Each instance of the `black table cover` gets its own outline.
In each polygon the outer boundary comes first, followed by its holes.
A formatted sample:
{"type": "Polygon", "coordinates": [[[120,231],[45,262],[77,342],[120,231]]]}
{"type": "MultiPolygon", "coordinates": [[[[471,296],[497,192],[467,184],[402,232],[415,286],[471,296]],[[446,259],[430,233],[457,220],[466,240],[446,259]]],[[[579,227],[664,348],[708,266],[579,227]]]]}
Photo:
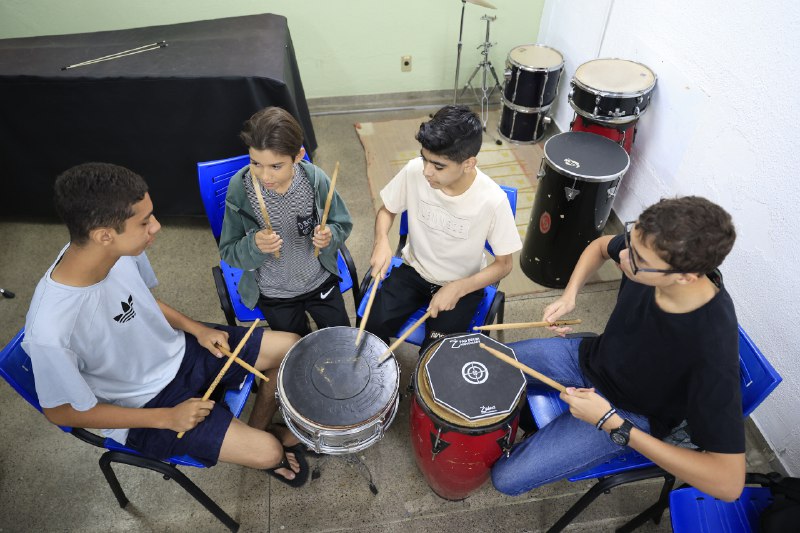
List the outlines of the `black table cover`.
{"type": "Polygon", "coordinates": [[[0,216],[53,216],[52,183],[57,175],[72,165],[93,160],[121,164],[142,175],[148,181],[157,215],[204,215],[197,184],[195,163],[247,153],[238,135],[244,121],[258,109],[271,105],[283,107],[295,116],[303,127],[305,148],[313,153],[317,145],[285,17],[270,14],[256,15],[108,32],[0,40],[0,174],[5,198],[0,216]],[[164,40],[168,47],[67,70],[61,67],[164,40]]]}

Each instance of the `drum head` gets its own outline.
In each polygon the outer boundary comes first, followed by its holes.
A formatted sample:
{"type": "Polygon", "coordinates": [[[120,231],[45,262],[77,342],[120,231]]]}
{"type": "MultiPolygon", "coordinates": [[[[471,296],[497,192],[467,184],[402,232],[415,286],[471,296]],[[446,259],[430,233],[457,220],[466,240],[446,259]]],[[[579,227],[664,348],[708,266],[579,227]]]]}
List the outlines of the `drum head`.
{"type": "Polygon", "coordinates": [[[656,82],[656,75],[645,65],[632,61],[620,59],[597,59],[584,63],[578,67],[574,75],[575,79],[587,88],[596,90],[603,93],[619,94],[623,95],[644,93],[653,88],[656,82]]]}
{"type": "Polygon", "coordinates": [[[563,57],[559,52],[552,48],[538,44],[530,44],[514,47],[509,54],[509,57],[513,63],[523,68],[528,67],[528,70],[537,69],[551,70],[562,66],[564,62],[563,57]]]}
{"type": "Polygon", "coordinates": [[[608,181],[616,179],[626,172],[630,162],[630,158],[624,149],[618,144],[607,138],[593,133],[570,131],[555,135],[546,142],[544,148],[544,157],[553,167],[561,173],[574,178],[585,181],[608,181]]]}
{"type": "Polygon", "coordinates": [[[514,358],[514,350],[480,333],[450,335],[431,345],[421,359],[417,371],[417,382],[419,395],[428,408],[441,419],[458,426],[471,427],[484,427],[502,421],[514,412],[527,383],[521,371],[501,361],[477,345],[481,342],[514,358]]]}
{"type": "Polygon", "coordinates": [[[278,378],[279,396],[285,406],[302,417],[318,425],[329,427],[355,427],[371,420],[383,412],[399,388],[399,369],[395,358],[390,358],[379,366],[376,361],[388,347],[374,334],[365,331],[360,347],[356,351],[355,340],[358,330],[350,327],[332,327],[315,331],[304,337],[291,348],[281,365],[278,378]]]}

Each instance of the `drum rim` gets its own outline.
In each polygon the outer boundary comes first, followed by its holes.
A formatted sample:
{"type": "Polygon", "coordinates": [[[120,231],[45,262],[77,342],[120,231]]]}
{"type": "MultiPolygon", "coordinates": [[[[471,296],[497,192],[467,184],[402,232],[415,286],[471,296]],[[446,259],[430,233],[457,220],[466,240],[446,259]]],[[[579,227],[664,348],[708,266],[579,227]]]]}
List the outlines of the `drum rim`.
{"type": "Polygon", "coordinates": [[[549,111],[553,105],[552,101],[549,105],[533,108],[519,105],[509,101],[501,94],[500,96],[501,100],[501,104],[505,106],[514,111],[526,114],[537,114],[543,112],[549,111]]]}
{"type": "Polygon", "coordinates": [[[589,132],[579,131],[567,131],[551,136],[545,143],[543,149],[543,160],[548,164],[558,173],[581,181],[592,182],[607,182],[622,178],[627,171],[630,165],[630,155],[617,143],[603,136],[589,132]],[[617,173],[604,176],[588,176],[575,173],[556,164],[547,154],[547,145],[554,139],[564,134],[581,135],[590,135],[607,141],[619,149],[625,154],[627,163],[623,169],[617,173]]]}
{"type": "Polygon", "coordinates": [[[653,70],[643,63],[627,59],[614,57],[608,57],[606,58],[597,58],[583,63],[576,68],[571,81],[576,86],[592,94],[603,96],[626,97],[638,97],[653,91],[658,81],[658,76],[653,70]],[[638,65],[648,70],[653,76],[653,83],[643,90],[630,92],[621,92],[609,91],[591,87],[576,77],[581,67],[587,64],[598,61],[606,61],[609,60],[622,61],[638,65]]]}
{"type": "MultiPolygon", "coordinates": [[[[311,421],[306,416],[299,413],[296,408],[289,399],[283,386],[283,377],[286,363],[289,359],[289,356],[292,351],[303,339],[316,334],[322,331],[342,328],[350,330],[357,329],[347,326],[334,326],[314,331],[302,338],[290,348],[282,360],[276,378],[276,382],[275,397],[280,406],[308,425],[320,429],[334,429],[338,428],[349,429],[364,427],[369,427],[370,423],[377,419],[387,411],[399,396],[399,387],[401,370],[398,361],[393,357],[390,358],[396,369],[396,373],[394,391],[384,406],[374,415],[356,425],[321,425],[320,423],[311,421]]],[[[377,336],[365,330],[364,335],[370,335],[380,340],[377,336]]],[[[385,364],[389,361],[385,361],[380,364],[385,364]]]]}
{"type": "Polygon", "coordinates": [[[646,111],[647,107],[641,108],[639,114],[626,115],[619,117],[605,117],[601,115],[597,115],[588,112],[576,105],[570,95],[568,102],[575,112],[585,118],[600,122],[611,124],[623,124],[632,123],[638,121],[642,114],[646,111]]]}
{"type": "Polygon", "coordinates": [[[552,72],[562,70],[565,64],[564,57],[562,53],[554,48],[543,44],[535,43],[530,44],[523,44],[513,47],[508,53],[507,58],[507,62],[520,69],[530,72],[552,72]],[[555,52],[561,57],[561,61],[559,65],[552,67],[535,67],[522,64],[512,58],[511,53],[515,50],[522,47],[527,47],[531,46],[535,47],[546,48],[555,52]]]}

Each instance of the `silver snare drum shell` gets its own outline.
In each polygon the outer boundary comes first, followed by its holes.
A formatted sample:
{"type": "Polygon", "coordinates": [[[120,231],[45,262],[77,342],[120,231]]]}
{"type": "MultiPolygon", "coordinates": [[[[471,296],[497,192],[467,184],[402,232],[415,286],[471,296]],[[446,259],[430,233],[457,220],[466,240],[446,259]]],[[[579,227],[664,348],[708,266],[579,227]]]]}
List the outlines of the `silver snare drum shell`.
{"type": "Polygon", "coordinates": [[[390,358],[378,366],[377,359],[388,348],[378,337],[366,331],[358,351],[354,345],[358,329],[343,326],[320,329],[304,337],[291,348],[281,363],[277,377],[276,396],[282,414],[288,427],[302,443],[320,453],[336,455],[355,453],[367,448],[382,438],[396,416],[399,402],[399,380],[400,370],[396,359],[390,358]]]}

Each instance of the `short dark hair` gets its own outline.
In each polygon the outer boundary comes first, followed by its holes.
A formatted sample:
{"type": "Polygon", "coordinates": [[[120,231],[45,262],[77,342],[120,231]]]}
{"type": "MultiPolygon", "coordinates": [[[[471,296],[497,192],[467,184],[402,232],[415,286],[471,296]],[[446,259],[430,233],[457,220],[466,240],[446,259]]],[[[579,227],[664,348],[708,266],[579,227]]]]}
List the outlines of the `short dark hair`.
{"type": "Polygon", "coordinates": [[[142,200],[149,189],[142,177],[127,168],[113,164],[93,162],[77,165],[67,170],[57,177],[54,186],[54,197],[55,209],[66,225],[72,242],[80,246],[88,240],[90,231],[102,227],[110,227],[119,233],[124,232],[125,221],[134,215],[133,205],[142,200]]]}
{"type": "Polygon", "coordinates": [[[460,105],[448,105],[438,110],[430,121],[421,124],[415,137],[426,150],[455,162],[460,163],[471,157],[476,156],[481,149],[483,130],[479,117],[466,106],[460,105]]]}
{"type": "Polygon", "coordinates": [[[664,199],[646,209],[639,218],[635,227],[640,230],[643,241],[653,248],[659,256],[673,268],[682,272],[704,274],[710,273],[720,265],[731,250],[736,238],[736,232],[730,214],[721,207],[705,198],[697,196],[688,196],[664,199]]]}
{"type": "Polygon", "coordinates": [[[280,155],[285,155],[294,158],[300,151],[303,141],[303,133],[301,127],[292,115],[282,108],[276,107],[267,107],[253,114],[245,123],[239,136],[248,147],[258,150],[269,150],[280,155]]]}

